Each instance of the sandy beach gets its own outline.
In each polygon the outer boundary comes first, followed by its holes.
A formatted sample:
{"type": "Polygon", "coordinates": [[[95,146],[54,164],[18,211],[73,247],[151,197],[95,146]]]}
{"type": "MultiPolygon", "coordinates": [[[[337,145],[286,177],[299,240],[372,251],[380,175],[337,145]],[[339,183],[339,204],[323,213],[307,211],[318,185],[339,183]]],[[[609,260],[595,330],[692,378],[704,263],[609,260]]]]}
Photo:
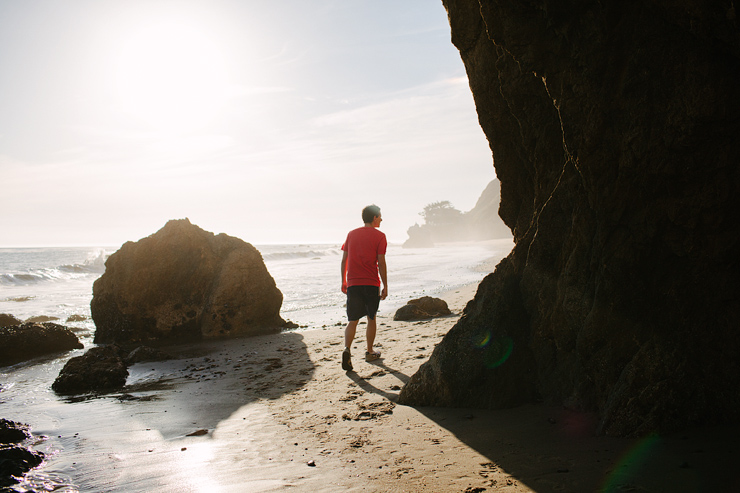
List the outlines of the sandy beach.
{"type": "Polygon", "coordinates": [[[81,491],[235,491],[470,491],[551,492],[562,491],[726,491],[738,481],[731,474],[736,458],[737,429],[701,429],[669,436],[632,440],[593,436],[594,417],[541,404],[496,411],[465,409],[413,408],[395,404],[402,386],[426,359],[475,293],[475,285],[443,295],[454,315],[422,322],[394,322],[391,315],[379,316],[378,346],[384,358],[371,363],[364,362],[364,332],[361,324],[353,350],[355,372],[343,372],[340,367],[343,325],[168,349],[179,356],[178,360],[132,365],[126,391],[94,399],[47,402],[45,414],[32,424],[35,433],[47,436],[35,447],[50,455],[45,465],[30,475],[28,486],[65,488],[72,484],[81,491]]]}

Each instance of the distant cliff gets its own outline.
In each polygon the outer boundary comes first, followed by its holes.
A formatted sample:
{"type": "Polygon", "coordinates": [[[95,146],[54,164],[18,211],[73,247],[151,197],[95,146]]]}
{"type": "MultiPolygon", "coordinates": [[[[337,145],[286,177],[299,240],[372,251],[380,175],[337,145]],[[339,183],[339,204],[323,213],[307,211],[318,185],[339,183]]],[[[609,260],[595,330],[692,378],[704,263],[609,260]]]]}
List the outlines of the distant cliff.
{"type": "Polygon", "coordinates": [[[514,0],[445,0],[453,39],[465,64],[480,123],[490,143],[502,197],[500,215],[514,232],[515,248],[483,282],[461,318],[401,392],[400,402],[418,405],[501,407],[541,400],[599,413],[599,432],[611,435],[635,435],[740,419],[740,213],[740,32],[733,2],[722,0],[514,0]]]}
{"type": "Polygon", "coordinates": [[[474,240],[484,240],[502,238],[510,238],[512,235],[511,231],[499,216],[498,212],[500,204],[500,183],[498,179],[493,179],[486,187],[477,201],[474,207],[468,212],[464,216],[470,232],[470,238],[474,240]]]}
{"type": "MultiPolygon", "coordinates": [[[[426,218],[424,224],[411,226],[407,232],[409,237],[403,246],[408,248],[421,247],[430,247],[442,242],[478,241],[501,238],[510,238],[512,234],[509,228],[498,215],[500,200],[500,184],[498,179],[494,179],[485,188],[476,203],[473,209],[465,213],[461,213],[453,208],[441,225],[426,218]]],[[[447,202],[439,202],[439,204],[452,206],[447,202]]]]}

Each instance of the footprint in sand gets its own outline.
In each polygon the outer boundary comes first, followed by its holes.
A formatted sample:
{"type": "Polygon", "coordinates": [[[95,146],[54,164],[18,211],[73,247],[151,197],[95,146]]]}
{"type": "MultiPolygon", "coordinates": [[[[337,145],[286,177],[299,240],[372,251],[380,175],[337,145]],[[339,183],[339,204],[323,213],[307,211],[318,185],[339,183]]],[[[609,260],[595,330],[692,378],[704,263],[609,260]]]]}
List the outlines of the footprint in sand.
{"type": "Polygon", "coordinates": [[[281,359],[279,358],[269,358],[264,361],[268,364],[264,367],[264,371],[268,372],[274,370],[278,369],[283,367],[283,363],[281,359]]]}
{"type": "Polygon", "coordinates": [[[358,411],[345,414],[341,417],[345,420],[362,421],[376,419],[388,414],[392,414],[395,404],[391,402],[383,401],[385,402],[376,402],[367,404],[363,403],[358,403],[358,411]]]}
{"type": "Polygon", "coordinates": [[[498,466],[494,463],[493,462],[489,462],[487,463],[483,463],[479,464],[483,467],[483,470],[479,471],[479,475],[484,478],[488,478],[490,474],[495,472],[498,470],[498,466]]]}
{"type": "Polygon", "coordinates": [[[349,441],[349,446],[353,448],[359,448],[370,443],[369,439],[368,439],[367,435],[359,435],[352,437],[349,441]]]}

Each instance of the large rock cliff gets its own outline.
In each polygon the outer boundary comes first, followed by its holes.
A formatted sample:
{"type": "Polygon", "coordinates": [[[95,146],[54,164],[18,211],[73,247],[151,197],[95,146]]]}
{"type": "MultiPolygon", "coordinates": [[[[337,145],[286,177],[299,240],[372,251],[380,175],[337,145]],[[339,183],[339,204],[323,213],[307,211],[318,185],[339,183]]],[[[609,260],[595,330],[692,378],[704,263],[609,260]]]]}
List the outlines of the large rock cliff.
{"type": "Polygon", "coordinates": [[[401,393],[401,401],[409,404],[502,407],[540,399],[598,413],[600,433],[627,436],[740,418],[740,306],[738,281],[740,185],[740,36],[733,2],[714,0],[444,0],[452,30],[452,40],[464,60],[481,125],[490,143],[502,198],[499,214],[515,234],[515,250],[483,282],[461,318],[401,393]]]}
{"type": "Polygon", "coordinates": [[[94,283],[91,313],[96,326],[94,343],[135,344],[150,341],[179,342],[280,331],[287,324],[279,315],[283,297],[267,270],[260,253],[250,244],[231,236],[207,232],[185,220],[171,220],[158,232],[137,242],[128,242],[107,259],[105,273],[94,283]]]}

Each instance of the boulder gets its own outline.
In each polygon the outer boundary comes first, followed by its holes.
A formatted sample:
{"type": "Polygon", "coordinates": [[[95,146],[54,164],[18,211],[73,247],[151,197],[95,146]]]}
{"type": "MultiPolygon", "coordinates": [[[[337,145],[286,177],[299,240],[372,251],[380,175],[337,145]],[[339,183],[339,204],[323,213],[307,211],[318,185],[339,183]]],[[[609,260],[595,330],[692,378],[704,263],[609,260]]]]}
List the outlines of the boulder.
{"type": "Polygon", "coordinates": [[[407,304],[399,308],[394,315],[394,321],[410,321],[427,319],[432,318],[427,312],[423,311],[420,307],[411,304],[407,304]]]}
{"type": "Polygon", "coordinates": [[[67,323],[72,322],[81,322],[87,320],[88,318],[87,316],[76,314],[71,314],[66,320],[67,323]]]}
{"type": "Polygon", "coordinates": [[[404,404],[503,407],[539,401],[598,414],[598,432],[607,435],[640,436],[707,424],[735,422],[740,419],[740,284],[737,279],[740,246],[740,35],[732,2],[646,0],[642,2],[557,0],[444,0],[453,40],[464,62],[482,130],[488,139],[501,189],[500,216],[513,232],[515,248],[483,282],[461,317],[403,389],[398,400],[404,404]]]}
{"type": "Polygon", "coordinates": [[[446,302],[439,298],[425,296],[421,298],[409,300],[408,304],[417,306],[434,317],[446,316],[451,314],[451,313],[446,302]]]}
{"type": "Polygon", "coordinates": [[[70,359],[64,366],[52,385],[52,389],[59,394],[80,394],[94,392],[102,392],[115,390],[124,387],[128,376],[128,371],[123,358],[125,354],[116,346],[100,346],[89,349],[85,354],[70,359]]]}
{"type": "Polygon", "coordinates": [[[232,336],[251,335],[280,331],[286,324],[279,314],[283,296],[268,271],[258,250],[242,240],[223,234],[216,235],[205,231],[185,220],[171,220],[157,233],[136,242],[128,242],[107,259],[105,273],[94,283],[91,313],[96,329],[94,342],[98,343],[137,344],[160,341],[181,342],[232,336]]]}
{"type": "Polygon", "coordinates": [[[24,322],[29,323],[39,323],[50,322],[55,321],[60,319],[58,317],[42,315],[37,315],[39,316],[34,316],[29,318],[24,322]]]}
{"type": "Polygon", "coordinates": [[[19,325],[23,322],[12,315],[8,314],[0,314],[0,327],[13,326],[19,325]]]}
{"type": "Polygon", "coordinates": [[[21,446],[0,446],[0,487],[7,487],[19,483],[22,476],[43,462],[44,454],[21,446]]]}
{"type": "Polygon", "coordinates": [[[32,438],[28,425],[4,419],[0,419],[0,487],[6,487],[11,486],[20,482],[20,478],[30,470],[42,463],[44,457],[43,453],[32,450],[19,444],[32,438]]]}
{"type": "Polygon", "coordinates": [[[394,316],[394,320],[399,321],[405,321],[420,320],[450,315],[451,313],[446,302],[442,299],[425,296],[425,297],[410,300],[406,305],[398,309],[394,316]]]}
{"type": "Polygon", "coordinates": [[[44,355],[83,348],[82,344],[74,333],[66,327],[52,323],[24,323],[17,326],[8,326],[0,328],[0,366],[6,366],[44,355]]]}
{"type": "Polygon", "coordinates": [[[0,418],[0,444],[4,444],[19,443],[31,438],[31,434],[28,425],[8,420],[4,418],[0,418]]]}

